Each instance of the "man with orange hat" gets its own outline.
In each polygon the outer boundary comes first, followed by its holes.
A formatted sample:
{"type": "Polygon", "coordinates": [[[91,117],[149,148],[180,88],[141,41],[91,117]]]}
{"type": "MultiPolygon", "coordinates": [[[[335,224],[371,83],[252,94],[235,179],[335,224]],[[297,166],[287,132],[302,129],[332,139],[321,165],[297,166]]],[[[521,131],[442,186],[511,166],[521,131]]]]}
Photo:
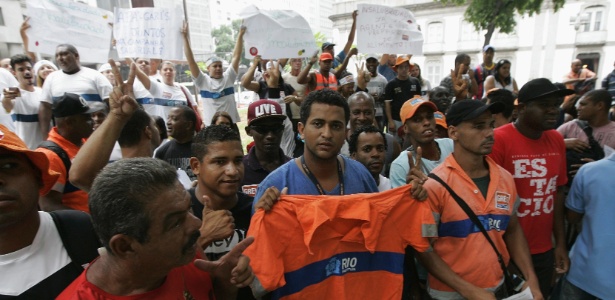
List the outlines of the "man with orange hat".
{"type": "Polygon", "coordinates": [[[337,91],[338,86],[338,82],[334,73],[335,72],[331,72],[332,67],[333,57],[330,53],[321,53],[319,60],[319,70],[310,73],[311,68],[316,62],[317,54],[313,55],[305,68],[301,72],[297,78],[297,82],[300,84],[307,84],[308,88],[308,92],[319,90],[327,88],[337,91]]]}
{"type": "Polygon", "coordinates": [[[400,115],[400,111],[402,106],[407,100],[412,98],[416,95],[421,95],[421,86],[419,80],[410,76],[410,67],[409,58],[405,57],[398,57],[395,64],[394,69],[397,73],[397,77],[391,81],[386,85],[384,97],[385,101],[385,111],[388,121],[388,129],[390,133],[394,133],[397,129],[403,125],[400,115]]]}
{"type": "Polygon", "coordinates": [[[0,275],[0,298],[53,299],[85,269],[81,266],[88,263],[96,257],[99,244],[88,215],[79,211],[43,212],[38,210],[39,195],[46,195],[58,179],[59,174],[50,170],[48,157],[43,153],[29,150],[25,143],[14,133],[0,124],[0,180],[1,184],[0,195],[0,263],[2,271],[0,275]]]}

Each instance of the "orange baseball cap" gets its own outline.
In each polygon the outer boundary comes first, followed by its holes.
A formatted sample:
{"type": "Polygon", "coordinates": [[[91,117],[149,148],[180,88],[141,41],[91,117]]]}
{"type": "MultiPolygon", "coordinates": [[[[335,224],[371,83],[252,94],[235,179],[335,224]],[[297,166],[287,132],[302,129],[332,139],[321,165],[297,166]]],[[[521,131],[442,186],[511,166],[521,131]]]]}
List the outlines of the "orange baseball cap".
{"type": "Polygon", "coordinates": [[[416,112],[421,106],[426,105],[431,108],[432,108],[434,112],[438,111],[437,106],[432,102],[424,100],[421,98],[414,98],[406,101],[402,106],[400,112],[400,118],[402,121],[402,123],[405,123],[407,119],[413,117],[416,112]]]}
{"type": "Polygon", "coordinates": [[[406,62],[410,63],[408,57],[404,55],[405,56],[398,56],[396,60],[396,62],[393,68],[395,72],[396,70],[397,72],[397,67],[402,64],[406,62]]]}
{"type": "Polygon", "coordinates": [[[436,121],[436,125],[442,126],[444,129],[448,128],[445,115],[439,111],[437,111],[434,113],[434,117],[436,121]]]}
{"type": "Polygon", "coordinates": [[[333,59],[333,56],[329,53],[322,53],[320,56],[320,61],[331,60],[333,59]]]}
{"type": "MultiPolygon", "coordinates": [[[[43,185],[39,190],[39,195],[44,195],[48,193],[56,182],[59,176],[59,174],[49,169],[49,161],[46,155],[42,152],[30,150],[22,140],[13,132],[4,126],[0,124],[0,147],[12,152],[16,152],[24,154],[34,165],[40,172],[43,185]]],[[[22,187],[26,189],[30,187],[22,187]]]]}

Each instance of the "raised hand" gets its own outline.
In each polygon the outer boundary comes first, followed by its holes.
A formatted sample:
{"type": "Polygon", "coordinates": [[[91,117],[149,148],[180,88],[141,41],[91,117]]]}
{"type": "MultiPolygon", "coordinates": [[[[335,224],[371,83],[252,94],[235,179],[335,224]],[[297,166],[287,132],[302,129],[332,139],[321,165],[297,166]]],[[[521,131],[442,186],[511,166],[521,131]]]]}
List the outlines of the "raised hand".
{"type": "Polygon", "coordinates": [[[468,90],[468,82],[463,78],[462,69],[463,68],[459,68],[457,74],[455,74],[454,70],[451,70],[451,78],[453,83],[453,87],[454,93],[458,100],[459,99],[465,99],[467,98],[468,90]]]}
{"type": "Polygon", "coordinates": [[[266,211],[268,211],[272,209],[274,205],[279,199],[281,195],[286,195],[288,188],[286,187],[280,192],[275,186],[271,186],[265,191],[254,207],[255,211],[262,208],[266,211]]]}
{"type": "Polygon", "coordinates": [[[280,72],[279,67],[279,62],[271,60],[271,66],[267,71],[268,76],[266,78],[266,82],[267,80],[268,87],[278,87],[279,85],[280,72]]]}
{"type": "Polygon", "coordinates": [[[355,66],[357,70],[357,85],[361,90],[365,90],[367,85],[371,77],[365,68],[365,64],[363,61],[360,65],[356,63],[355,62],[355,66]]]}
{"type": "Polygon", "coordinates": [[[182,25],[181,32],[182,36],[187,39],[188,37],[189,39],[189,27],[188,22],[184,21],[182,25]]]}
{"type": "Polygon", "coordinates": [[[427,191],[423,187],[423,185],[428,178],[426,174],[422,170],[422,148],[417,146],[416,154],[417,152],[416,160],[414,159],[411,151],[407,151],[409,167],[410,167],[409,171],[406,178],[406,183],[412,185],[411,189],[411,193],[413,197],[417,200],[422,201],[427,198],[427,191]]]}
{"type": "Polygon", "coordinates": [[[210,261],[199,259],[194,262],[195,266],[201,270],[208,272],[217,279],[228,280],[233,284],[239,288],[247,286],[254,280],[254,275],[249,265],[250,259],[242,254],[248,246],[252,244],[254,240],[254,237],[248,237],[239,243],[225,255],[216,261],[210,261]]]}
{"type": "Polygon", "coordinates": [[[233,235],[235,227],[234,220],[230,211],[226,210],[219,210],[215,211],[211,209],[211,202],[209,196],[203,196],[204,204],[204,208],[202,212],[202,219],[203,221],[200,230],[200,236],[198,242],[200,246],[204,249],[213,242],[227,238],[233,235]]]}
{"type": "Polygon", "coordinates": [[[318,56],[319,52],[320,51],[316,50],[310,59],[310,63],[311,65],[315,64],[318,60],[318,56]]]}
{"type": "Polygon", "coordinates": [[[133,88],[136,72],[136,65],[131,62],[130,70],[127,81],[124,82],[121,74],[113,59],[109,59],[108,63],[110,64],[115,78],[116,78],[114,87],[109,96],[110,113],[121,118],[129,118],[139,107],[134,97],[133,88]]]}

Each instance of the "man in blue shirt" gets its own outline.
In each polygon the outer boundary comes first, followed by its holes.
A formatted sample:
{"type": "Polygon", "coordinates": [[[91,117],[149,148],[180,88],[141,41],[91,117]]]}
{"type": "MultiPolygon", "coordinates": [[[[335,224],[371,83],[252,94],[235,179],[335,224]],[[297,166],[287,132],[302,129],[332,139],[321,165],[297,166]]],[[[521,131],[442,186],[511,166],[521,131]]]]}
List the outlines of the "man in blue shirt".
{"type": "Polygon", "coordinates": [[[615,247],[615,236],[610,229],[615,225],[615,220],[612,215],[615,210],[615,203],[612,197],[615,191],[611,174],[615,174],[615,154],[612,154],[605,159],[583,165],[577,173],[573,181],[572,186],[565,203],[568,210],[568,220],[572,223],[582,222],[582,229],[570,253],[571,266],[569,272],[563,281],[560,299],[606,299],[615,296],[615,288],[612,270],[615,270],[615,262],[612,255],[612,251],[615,247]]]}

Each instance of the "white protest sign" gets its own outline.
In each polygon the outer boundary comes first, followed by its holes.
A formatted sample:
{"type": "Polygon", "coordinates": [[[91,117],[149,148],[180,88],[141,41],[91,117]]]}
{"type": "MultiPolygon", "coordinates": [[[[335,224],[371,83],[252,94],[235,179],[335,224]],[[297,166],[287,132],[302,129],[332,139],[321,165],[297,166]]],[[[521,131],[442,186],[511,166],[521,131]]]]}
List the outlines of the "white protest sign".
{"type": "Polygon", "coordinates": [[[183,21],[181,5],[176,7],[146,8],[140,8],[126,9],[116,8],[115,13],[113,33],[116,40],[116,48],[120,58],[131,57],[158,58],[173,60],[183,60],[183,40],[181,34],[182,21],[183,21]]]}
{"type": "Polygon", "coordinates": [[[363,53],[388,53],[405,54],[422,55],[423,35],[419,29],[414,16],[409,10],[378,5],[364,4],[359,4],[356,29],[358,49],[363,53]]]}
{"type": "Polygon", "coordinates": [[[99,63],[106,62],[109,56],[111,40],[111,24],[114,16],[111,12],[87,5],[69,0],[30,0],[26,1],[27,9],[27,14],[30,18],[29,23],[31,27],[27,32],[29,39],[29,51],[53,55],[58,44],[71,44],[77,48],[80,56],[80,62],[99,63]]]}
{"type": "Polygon", "coordinates": [[[243,25],[247,28],[244,37],[245,58],[250,59],[259,54],[264,59],[274,59],[285,58],[306,57],[310,56],[318,49],[311,29],[307,21],[295,11],[285,10],[261,10],[253,6],[249,6],[238,15],[244,20],[243,25]]]}

